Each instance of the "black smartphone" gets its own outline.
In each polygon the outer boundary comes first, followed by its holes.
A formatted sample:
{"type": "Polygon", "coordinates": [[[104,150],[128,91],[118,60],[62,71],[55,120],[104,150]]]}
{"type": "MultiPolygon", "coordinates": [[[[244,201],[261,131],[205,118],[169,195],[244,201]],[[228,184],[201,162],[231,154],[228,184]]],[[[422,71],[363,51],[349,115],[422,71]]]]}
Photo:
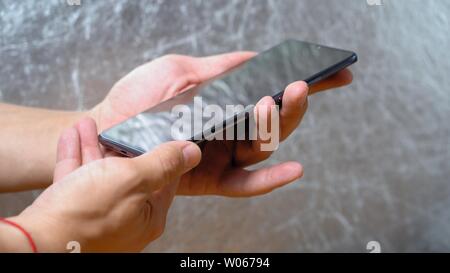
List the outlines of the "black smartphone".
{"type": "Polygon", "coordinates": [[[260,98],[270,95],[282,107],[281,102],[283,91],[288,84],[295,81],[303,80],[309,85],[316,83],[332,75],[357,61],[357,55],[353,52],[295,40],[287,40],[282,43],[262,52],[239,66],[200,85],[187,90],[178,95],[155,106],[119,124],[100,133],[99,140],[106,147],[126,156],[137,156],[151,150],[156,146],[164,142],[175,140],[188,140],[200,143],[207,140],[205,132],[218,134],[233,126],[249,120],[249,113],[253,113],[252,108],[260,98]],[[213,105],[223,110],[230,105],[238,105],[243,106],[240,111],[229,114],[224,114],[220,124],[211,124],[210,116],[195,115],[205,106],[213,105]],[[180,119],[180,115],[191,115],[191,119],[184,117],[190,124],[182,130],[174,130],[174,126],[180,119]]]}

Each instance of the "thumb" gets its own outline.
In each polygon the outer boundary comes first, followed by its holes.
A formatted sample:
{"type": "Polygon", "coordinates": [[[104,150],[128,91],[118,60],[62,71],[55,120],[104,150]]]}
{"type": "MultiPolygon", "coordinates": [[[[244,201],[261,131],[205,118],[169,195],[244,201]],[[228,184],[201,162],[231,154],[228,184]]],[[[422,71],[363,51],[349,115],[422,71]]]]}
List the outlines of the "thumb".
{"type": "Polygon", "coordinates": [[[180,176],[197,166],[201,158],[201,152],[199,147],[194,143],[187,141],[173,141],[161,145],[149,153],[147,153],[133,159],[138,167],[139,171],[143,176],[143,180],[148,184],[151,192],[155,191],[163,186],[180,178],[180,176]]]}

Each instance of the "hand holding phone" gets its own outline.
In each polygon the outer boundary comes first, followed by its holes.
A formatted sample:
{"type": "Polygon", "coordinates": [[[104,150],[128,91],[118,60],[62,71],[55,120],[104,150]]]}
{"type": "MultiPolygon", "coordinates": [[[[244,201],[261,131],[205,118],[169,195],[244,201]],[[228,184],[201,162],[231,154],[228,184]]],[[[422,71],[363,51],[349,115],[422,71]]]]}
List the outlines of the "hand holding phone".
{"type": "MultiPolygon", "coordinates": [[[[241,123],[245,127],[253,126],[248,124],[254,117],[248,117],[254,114],[253,104],[265,96],[272,96],[276,104],[282,106],[283,89],[290,83],[303,80],[309,85],[313,85],[347,67],[357,60],[356,54],[352,52],[294,40],[288,40],[221,74],[211,73],[216,76],[207,80],[200,80],[189,86],[190,88],[163,102],[152,107],[132,118],[105,131],[100,134],[100,142],[110,148],[127,156],[136,156],[151,150],[159,144],[173,140],[191,140],[197,143],[216,138],[220,139],[235,140],[239,138],[234,131],[241,123]],[[231,136],[224,137],[224,131],[231,131],[231,136]],[[213,107],[218,110],[211,114],[213,107]],[[237,109],[232,112],[228,109],[237,109]],[[179,118],[181,114],[183,121],[179,118]]],[[[215,67],[206,67],[206,71],[215,71],[215,67]]],[[[242,132],[249,139],[250,132],[242,132]]]]}
{"type": "MultiPolygon", "coordinates": [[[[136,69],[115,85],[108,97],[99,105],[95,109],[94,114],[103,129],[108,128],[154,105],[159,101],[164,101],[190,87],[198,85],[245,63],[256,54],[247,52],[240,52],[202,58],[196,58],[185,56],[173,56],[163,57],[136,69]]],[[[199,167],[194,171],[187,174],[183,177],[177,194],[214,194],[234,196],[245,196],[263,193],[298,178],[301,173],[301,166],[297,163],[289,162],[252,172],[245,171],[241,168],[266,159],[271,154],[253,150],[249,142],[224,143],[212,141],[203,146],[203,159],[199,167]],[[268,177],[272,177],[271,181],[266,181],[268,177]]],[[[287,88],[282,99],[281,119],[283,138],[287,137],[298,124],[306,108],[306,98],[307,88],[302,82],[296,82],[287,88]]],[[[310,86],[310,93],[347,84],[351,81],[351,73],[347,70],[339,70],[336,74],[310,86]]],[[[260,103],[267,103],[269,97],[265,96],[260,103]]]]}

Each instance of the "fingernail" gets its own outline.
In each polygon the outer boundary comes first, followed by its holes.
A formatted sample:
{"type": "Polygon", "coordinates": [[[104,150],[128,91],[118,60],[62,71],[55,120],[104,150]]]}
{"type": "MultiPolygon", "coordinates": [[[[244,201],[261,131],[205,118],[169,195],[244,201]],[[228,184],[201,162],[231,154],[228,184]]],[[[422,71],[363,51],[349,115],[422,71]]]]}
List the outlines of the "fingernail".
{"type": "Polygon", "coordinates": [[[183,147],[183,155],[186,168],[191,168],[197,165],[199,161],[199,149],[197,145],[193,143],[190,143],[183,147]]]}

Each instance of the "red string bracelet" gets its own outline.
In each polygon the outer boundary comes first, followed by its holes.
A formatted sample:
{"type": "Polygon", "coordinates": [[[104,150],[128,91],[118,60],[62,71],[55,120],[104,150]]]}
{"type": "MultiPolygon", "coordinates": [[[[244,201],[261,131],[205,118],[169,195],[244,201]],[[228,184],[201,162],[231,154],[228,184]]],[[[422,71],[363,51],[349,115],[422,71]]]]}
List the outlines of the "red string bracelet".
{"type": "Polygon", "coordinates": [[[12,221],[0,217],[0,222],[3,222],[12,226],[18,229],[24,234],[28,241],[31,247],[33,252],[35,253],[39,252],[37,250],[37,248],[29,232],[28,232],[22,227],[18,224],[12,221]]]}

